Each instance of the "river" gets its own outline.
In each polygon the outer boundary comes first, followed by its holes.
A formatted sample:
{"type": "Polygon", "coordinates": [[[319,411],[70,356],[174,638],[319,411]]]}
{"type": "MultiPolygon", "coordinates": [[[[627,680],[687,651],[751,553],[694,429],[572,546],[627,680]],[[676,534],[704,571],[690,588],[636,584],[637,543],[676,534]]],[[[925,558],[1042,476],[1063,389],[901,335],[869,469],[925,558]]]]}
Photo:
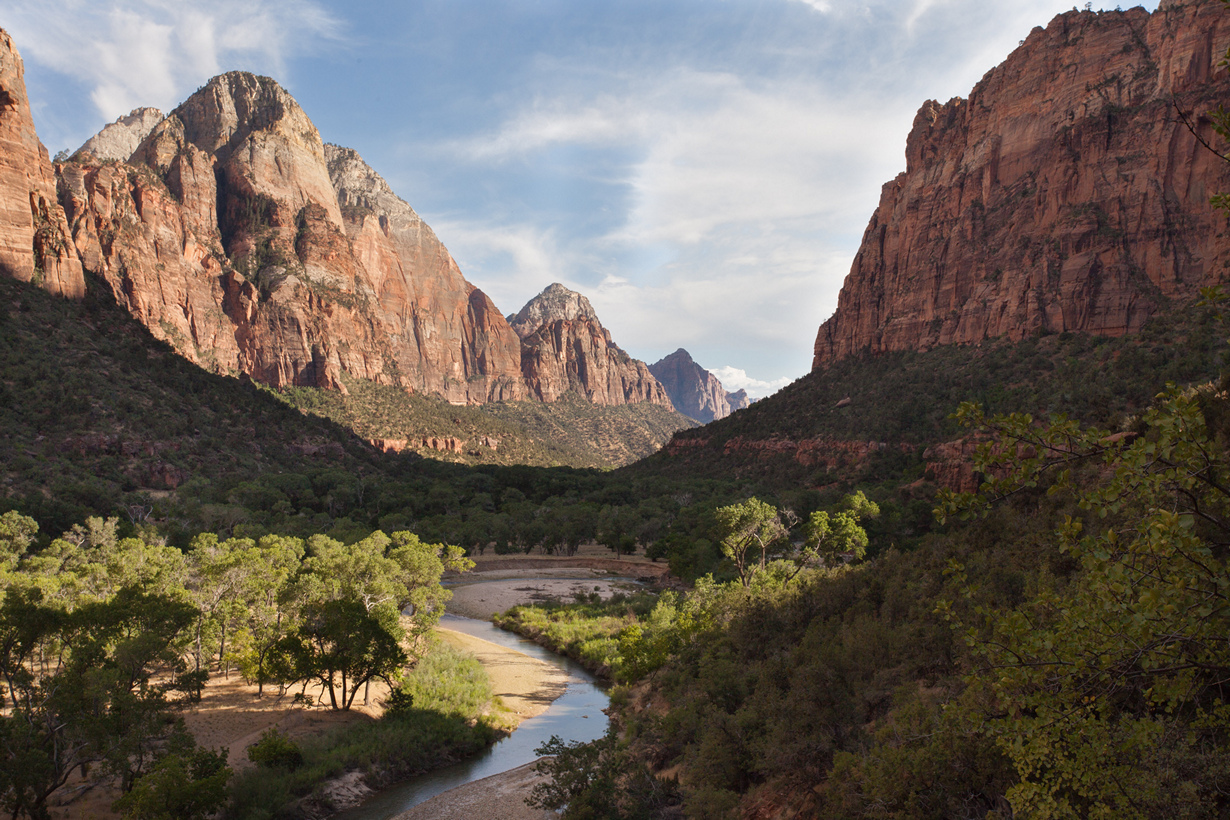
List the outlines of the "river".
{"type": "Polygon", "coordinates": [[[535,760],[534,750],[556,735],[567,741],[591,741],[603,736],[609,721],[603,710],[610,704],[606,690],[594,677],[578,665],[512,633],[499,629],[489,622],[447,614],[441,618],[440,626],[508,647],[553,664],[569,673],[570,679],[566,692],[541,714],[523,721],[514,732],[474,758],[430,772],[376,793],[361,805],[334,816],[334,820],[386,820],[439,794],[470,782],[507,771],[535,760]]]}

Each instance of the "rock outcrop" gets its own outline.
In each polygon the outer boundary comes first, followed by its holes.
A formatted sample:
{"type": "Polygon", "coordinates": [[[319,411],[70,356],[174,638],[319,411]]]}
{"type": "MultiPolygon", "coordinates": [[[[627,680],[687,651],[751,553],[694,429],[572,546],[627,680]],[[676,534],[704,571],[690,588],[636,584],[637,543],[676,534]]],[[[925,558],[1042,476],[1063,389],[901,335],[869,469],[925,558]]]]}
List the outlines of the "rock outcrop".
{"type": "Polygon", "coordinates": [[[344,389],[343,374],[438,395],[458,404],[523,398],[528,392],[521,376],[520,341],[485,294],[466,281],[448,251],[424,223],[354,151],[324,145],[314,125],[290,95],[271,79],[234,71],[215,78],[150,129],[136,111],[132,123],[108,126],[118,137],[87,142],[94,147],[57,167],[60,195],[67,217],[68,253],[99,274],[121,304],[153,332],[191,360],[216,372],[243,373],[272,386],[302,385],[344,389]],[[148,131],[124,163],[108,159],[118,142],[148,131]]]}
{"type": "Polygon", "coordinates": [[[1044,331],[1076,331],[1112,335],[1133,332],[1168,302],[1230,278],[1230,226],[1225,215],[1208,204],[1212,193],[1230,190],[1230,166],[1200,143],[1222,144],[1203,113],[1230,99],[1230,76],[1220,62],[1230,42],[1230,15],[1217,0],[1163,1],[1158,11],[1069,12],[1034,30],[1004,63],[989,72],[966,99],[923,104],[907,141],[907,170],[886,186],[840,294],[836,313],[820,327],[815,346],[814,369],[856,352],[920,349],[1003,336],[1016,339],[1044,331]],[[1179,109],[1192,118],[1196,135],[1183,124],[1179,109]]]}
{"type": "MultiPolygon", "coordinates": [[[[671,408],[667,394],[646,367],[615,346],[584,297],[552,285],[519,314],[515,331],[487,296],[469,282],[433,231],[354,150],[325,144],[307,114],[274,79],[234,71],[214,78],[164,118],[154,109],[139,109],[109,125],[66,162],[53,165],[36,137],[25,92],[22,64],[7,34],[0,32],[0,267],[10,275],[73,298],[85,295],[85,271],[93,272],[132,315],[186,358],[217,373],[243,374],[274,387],[297,385],[345,390],[346,376],[444,397],[455,404],[536,398],[550,403],[571,390],[602,406],[650,402],[671,408]]],[[[452,440],[423,446],[455,451],[463,445],[452,440]]]]}
{"type": "Polygon", "coordinates": [[[143,107],[136,109],[106,126],[82,145],[76,153],[88,153],[101,160],[127,161],[149,134],[163,119],[163,113],[155,108],[143,107]]]}
{"type": "Polygon", "coordinates": [[[520,400],[528,394],[520,375],[520,339],[488,297],[466,280],[450,254],[428,225],[351,149],[325,145],[329,173],[340,204],[345,226],[359,260],[371,278],[374,310],[390,336],[401,342],[393,347],[400,354],[397,364],[401,372],[414,374],[414,389],[446,396],[454,401],[520,400]]]}
{"type": "Polygon", "coordinates": [[[65,215],[57,200],[56,178],[47,151],[36,135],[24,82],[24,65],[8,33],[0,28],[0,272],[27,282],[35,282],[51,292],[74,298],[85,295],[85,283],[81,264],[73,250],[65,215]]]}
{"type": "Polygon", "coordinates": [[[733,411],[748,406],[747,392],[728,393],[718,378],[695,362],[687,351],[681,348],[648,367],[650,371],[662,384],[677,411],[683,415],[705,424],[726,417],[733,411]]]}
{"type": "Polygon", "coordinates": [[[601,325],[588,299],[555,282],[525,305],[519,313],[509,318],[509,324],[521,338],[521,366],[523,376],[531,394],[546,402],[554,401],[571,390],[599,405],[620,405],[646,402],[673,407],[665,390],[643,362],[633,359],[613,343],[609,332],[601,325]]]}

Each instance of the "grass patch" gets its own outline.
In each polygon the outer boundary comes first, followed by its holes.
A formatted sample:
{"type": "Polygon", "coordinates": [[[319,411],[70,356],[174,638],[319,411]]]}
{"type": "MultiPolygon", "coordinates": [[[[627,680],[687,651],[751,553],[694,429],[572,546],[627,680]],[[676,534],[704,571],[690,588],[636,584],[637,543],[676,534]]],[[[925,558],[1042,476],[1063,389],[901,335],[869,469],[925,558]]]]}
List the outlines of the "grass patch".
{"type": "Polygon", "coordinates": [[[499,712],[500,704],[495,696],[488,676],[481,663],[476,658],[434,636],[431,651],[416,665],[400,688],[403,693],[410,696],[414,707],[444,714],[474,718],[499,712]]]}
{"type": "Polygon", "coordinates": [[[620,631],[648,615],[657,601],[656,594],[640,592],[631,595],[617,594],[608,600],[569,604],[551,603],[517,606],[493,618],[496,625],[525,637],[552,651],[565,656],[579,663],[592,673],[604,678],[612,678],[621,664],[617,636],[620,631]]]}

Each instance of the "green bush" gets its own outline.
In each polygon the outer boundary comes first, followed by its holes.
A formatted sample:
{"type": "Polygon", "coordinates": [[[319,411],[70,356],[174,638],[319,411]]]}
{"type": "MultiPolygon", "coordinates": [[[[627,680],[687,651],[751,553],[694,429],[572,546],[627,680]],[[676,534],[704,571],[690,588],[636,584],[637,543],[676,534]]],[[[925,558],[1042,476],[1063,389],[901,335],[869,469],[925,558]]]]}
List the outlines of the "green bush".
{"type": "Polygon", "coordinates": [[[280,767],[292,770],[300,767],[303,763],[303,754],[298,744],[279,732],[275,726],[262,733],[258,741],[247,749],[247,758],[261,767],[270,768],[280,767]]]}
{"type": "Polygon", "coordinates": [[[475,718],[488,711],[494,696],[490,681],[482,665],[477,659],[458,650],[441,640],[436,640],[426,655],[417,663],[399,689],[391,698],[396,703],[406,699],[417,708],[452,715],[475,718]]]}

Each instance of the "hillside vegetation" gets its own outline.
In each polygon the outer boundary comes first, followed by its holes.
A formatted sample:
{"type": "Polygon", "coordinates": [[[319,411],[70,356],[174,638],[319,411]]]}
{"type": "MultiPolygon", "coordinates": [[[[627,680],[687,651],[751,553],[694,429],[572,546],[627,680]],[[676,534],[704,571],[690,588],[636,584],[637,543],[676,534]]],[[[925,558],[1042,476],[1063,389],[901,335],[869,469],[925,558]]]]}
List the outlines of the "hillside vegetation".
{"type": "Polygon", "coordinates": [[[871,480],[902,471],[904,459],[919,467],[925,446],[957,437],[961,431],[951,415],[962,401],[978,401],[990,412],[1029,412],[1041,417],[1057,413],[1115,429],[1148,404],[1165,383],[1190,384],[1215,380],[1227,361],[1227,346],[1215,309],[1182,304],[1148,322],[1139,334],[1114,338],[1069,333],[1042,335],[1017,343],[997,339],[978,346],[944,346],[932,350],[851,357],[807,375],[768,398],[707,426],[675,434],[681,442],[705,442],[705,446],[679,447],[674,454],[660,452],[634,466],[633,471],[666,475],[726,472],[779,484],[827,485],[835,480],[871,480]],[[724,453],[725,445],[740,437],[747,439],[828,439],[886,443],[892,446],[854,472],[836,477],[823,468],[808,468],[789,459],[724,453]]]}
{"type": "Polygon", "coordinates": [[[607,406],[596,405],[573,392],[548,405],[536,401],[500,402],[477,405],[453,405],[437,397],[406,393],[401,389],[343,376],[347,393],[316,388],[286,388],[270,392],[296,408],[334,421],[366,439],[391,441],[401,450],[456,463],[607,468],[626,465],[659,449],[678,430],[694,426],[694,422],[666,408],[648,403],[607,406]]]}

